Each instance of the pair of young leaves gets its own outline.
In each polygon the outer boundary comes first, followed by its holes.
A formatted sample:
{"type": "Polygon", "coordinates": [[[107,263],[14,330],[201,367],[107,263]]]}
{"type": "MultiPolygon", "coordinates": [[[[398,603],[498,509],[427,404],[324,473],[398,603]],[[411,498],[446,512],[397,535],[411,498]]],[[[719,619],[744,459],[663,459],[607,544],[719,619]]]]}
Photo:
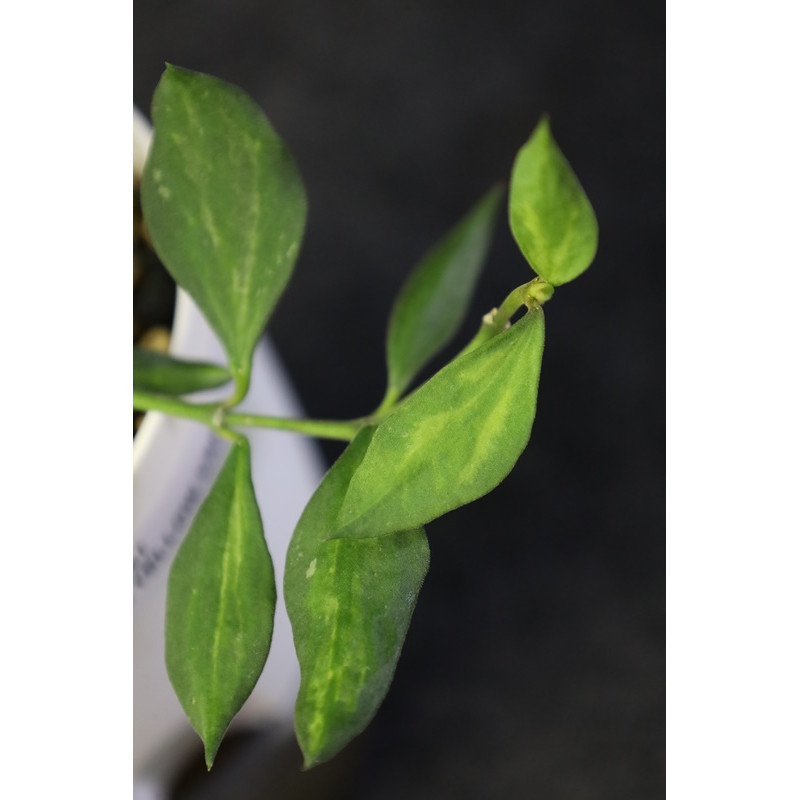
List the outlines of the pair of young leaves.
{"type": "MultiPolygon", "coordinates": [[[[323,481],[302,515],[288,552],[284,591],[303,677],[294,718],[307,766],[329,759],[368,724],[387,692],[429,559],[423,524],[488,492],[507,475],[527,443],[533,420],[544,339],[544,312],[535,304],[519,322],[448,364],[377,424],[363,427],[323,481]]],[[[139,355],[138,386],[147,391],[181,394],[234,378],[234,404],[246,393],[254,347],[290,275],[305,225],[306,202],[300,177],[287,150],[257,106],[241,90],[208,76],[168,67],[152,103],[155,134],[142,185],[143,210],[154,246],[176,282],[189,292],[223,342],[229,361],[228,369],[139,355]]],[[[245,437],[237,435],[223,468],[173,563],[167,611],[167,667],[173,686],[191,722],[204,741],[209,768],[228,725],[255,685],[268,655],[275,601],[274,577],[251,480],[249,450],[245,437]]],[[[428,360],[450,341],[462,322],[488,246],[501,191],[494,189],[420,263],[394,304],[387,337],[387,408],[393,407],[428,360]]],[[[589,266],[597,246],[597,226],[588,200],[553,140],[545,118],[516,159],[510,189],[510,224],[520,249],[542,278],[554,285],[568,282],[589,266]]]]}

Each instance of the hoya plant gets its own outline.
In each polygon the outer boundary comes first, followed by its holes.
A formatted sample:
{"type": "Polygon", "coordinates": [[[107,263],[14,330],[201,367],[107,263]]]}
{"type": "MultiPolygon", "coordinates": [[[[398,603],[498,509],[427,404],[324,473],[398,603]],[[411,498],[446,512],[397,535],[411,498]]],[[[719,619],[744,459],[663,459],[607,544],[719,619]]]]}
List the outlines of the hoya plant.
{"type": "Polygon", "coordinates": [[[598,231],[593,209],[543,117],[515,159],[510,179],[508,213],[511,232],[533,274],[480,320],[475,335],[460,353],[420,386],[414,386],[419,372],[455,335],[464,321],[504,192],[495,186],[420,260],[398,295],[387,323],[385,396],[375,412],[347,421],[276,418],[237,410],[249,387],[254,349],[293,271],[306,223],[306,198],[300,174],[287,148],[259,108],[242,90],[213,77],[168,65],[156,89],[152,107],[154,137],[140,188],[144,217],[154,248],[177,284],[190,294],[223,344],[227,364],[196,363],[134,349],[134,409],[158,411],[203,423],[231,444],[227,457],[172,563],[166,609],[166,667],[176,695],[202,741],[209,769],[229,723],[251,693],[265,665],[270,645],[277,591],[261,515],[268,521],[271,510],[258,508],[253,486],[247,428],[266,426],[349,442],[306,506],[289,545],[283,589],[301,672],[294,727],[308,767],[330,759],[370,723],[388,690],[430,559],[425,526],[445,513],[482,497],[506,477],[528,443],[534,418],[545,334],[544,306],[557,288],[582,274],[596,255],[598,231]],[[192,402],[193,392],[229,384],[230,392],[222,403],[192,402]]]}

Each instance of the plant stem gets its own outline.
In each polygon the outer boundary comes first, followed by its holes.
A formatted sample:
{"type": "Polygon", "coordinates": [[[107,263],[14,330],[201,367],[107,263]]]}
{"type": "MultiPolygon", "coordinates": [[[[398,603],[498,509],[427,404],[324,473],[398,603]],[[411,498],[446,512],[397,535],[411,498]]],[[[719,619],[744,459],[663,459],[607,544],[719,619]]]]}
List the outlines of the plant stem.
{"type": "Polygon", "coordinates": [[[316,437],[345,441],[352,441],[362,424],[361,420],[345,421],[333,421],[280,418],[253,414],[227,412],[224,405],[214,404],[192,404],[177,398],[133,390],[133,408],[142,411],[158,411],[174,416],[200,422],[222,434],[230,433],[230,426],[264,427],[297,432],[316,437]]]}
{"type": "MultiPolygon", "coordinates": [[[[233,397],[221,404],[194,404],[169,396],[133,390],[133,408],[140,411],[158,411],[174,416],[201,422],[227,438],[235,434],[231,426],[269,428],[296,432],[318,438],[346,441],[351,441],[364,424],[379,422],[393,409],[400,397],[400,392],[390,386],[378,409],[369,417],[347,421],[296,419],[232,412],[227,409],[240,401],[249,384],[249,374],[245,371],[234,374],[236,388],[233,397]]],[[[522,305],[529,307],[540,306],[552,296],[554,289],[550,284],[537,277],[513,290],[499,307],[486,315],[478,332],[457,357],[472,351],[505,329],[511,318],[522,305]]]]}
{"type": "Polygon", "coordinates": [[[344,441],[352,441],[362,424],[360,420],[346,421],[279,418],[267,416],[243,413],[225,413],[224,418],[224,424],[228,425],[252,427],[263,427],[275,429],[292,431],[320,438],[344,441]]]}
{"type": "Polygon", "coordinates": [[[512,316],[524,305],[529,309],[535,306],[541,306],[551,298],[555,287],[538,277],[531,281],[516,288],[508,295],[501,305],[484,316],[482,324],[477,333],[455,358],[470,352],[506,329],[512,316]]]}

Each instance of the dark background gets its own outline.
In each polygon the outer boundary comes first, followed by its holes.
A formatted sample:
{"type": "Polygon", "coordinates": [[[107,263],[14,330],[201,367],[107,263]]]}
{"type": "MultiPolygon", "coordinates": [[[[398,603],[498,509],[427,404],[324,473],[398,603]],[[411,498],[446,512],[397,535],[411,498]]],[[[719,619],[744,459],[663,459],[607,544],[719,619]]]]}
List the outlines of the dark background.
{"type": "MultiPolygon", "coordinates": [[[[134,7],[134,101],[146,110],[165,61],[214,74],[240,85],[258,101],[289,145],[303,173],[310,202],[308,229],[295,275],[269,326],[309,416],[347,418],[371,411],[381,398],[384,381],[383,333],[394,294],[417,259],[497,178],[508,178],[513,158],[543,112],[550,112],[554,134],[594,204],[601,229],[596,264],[547,305],[547,343],[533,440],[509,478],[489,496],[428,526],[433,559],[392,688],[372,727],[331,764],[302,775],[295,747],[267,734],[224,746],[212,775],[184,777],[180,797],[460,798],[633,799],[661,798],[664,790],[664,294],[664,17],[660,4],[577,0],[465,2],[380,0],[372,3],[136,0],[134,7]]],[[[469,320],[449,355],[472,335],[482,315],[531,275],[502,218],[469,320]]],[[[329,462],[340,448],[324,446],[329,462]]]]}

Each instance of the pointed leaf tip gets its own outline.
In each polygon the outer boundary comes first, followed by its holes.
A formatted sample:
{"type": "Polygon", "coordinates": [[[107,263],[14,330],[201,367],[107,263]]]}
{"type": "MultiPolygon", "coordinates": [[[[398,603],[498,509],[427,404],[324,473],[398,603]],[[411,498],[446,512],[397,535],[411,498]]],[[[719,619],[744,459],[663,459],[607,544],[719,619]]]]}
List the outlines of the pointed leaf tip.
{"type": "Polygon", "coordinates": [[[212,769],[215,758],[221,743],[221,736],[216,742],[209,740],[208,741],[204,740],[204,755],[206,768],[209,773],[212,769]]]}

